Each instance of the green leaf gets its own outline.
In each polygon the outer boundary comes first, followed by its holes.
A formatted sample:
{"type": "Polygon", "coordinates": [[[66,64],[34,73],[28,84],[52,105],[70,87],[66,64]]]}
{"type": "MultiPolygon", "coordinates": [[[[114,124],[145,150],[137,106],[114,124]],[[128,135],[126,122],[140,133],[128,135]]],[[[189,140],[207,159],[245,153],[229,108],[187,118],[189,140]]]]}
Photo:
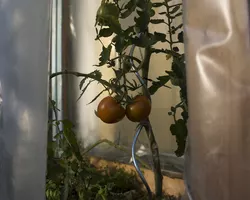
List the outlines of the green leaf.
{"type": "Polygon", "coordinates": [[[176,13],[180,8],[179,4],[178,6],[176,6],[168,13],[172,14],[176,13]]]}
{"type": "Polygon", "coordinates": [[[117,53],[122,53],[122,52],[124,49],[126,45],[125,37],[121,35],[117,35],[115,41],[115,48],[117,53]]]}
{"type": "Polygon", "coordinates": [[[79,146],[77,141],[76,136],[73,130],[73,126],[72,122],[71,122],[68,120],[62,120],[64,131],[63,129],[63,134],[67,142],[74,153],[76,157],[78,160],[82,160],[82,158],[80,152],[79,146]]]}
{"type": "Polygon", "coordinates": [[[183,15],[183,13],[181,12],[177,14],[172,17],[175,18],[183,15]]]}
{"type": "Polygon", "coordinates": [[[188,112],[184,110],[181,114],[182,118],[183,116],[184,121],[187,121],[188,119],[188,112]]]}
{"type": "Polygon", "coordinates": [[[112,48],[111,43],[107,48],[104,46],[103,45],[102,51],[100,55],[99,60],[100,61],[99,66],[102,66],[107,63],[107,62],[110,58],[110,56],[112,48]]]}
{"type": "Polygon", "coordinates": [[[83,86],[88,78],[89,77],[84,77],[80,82],[79,86],[80,90],[81,90],[83,86]]]}
{"type": "Polygon", "coordinates": [[[131,38],[132,43],[139,47],[145,48],[149,46],[151,46],[157,43],[157,40],[153,37],[155,36],[151,34],[145,35],[147,34],[143,34],[139,37],[141,38],[135,37],[136,38],[131,38]]]}
{"type": "Polygon", "coordinates": [[[85,86],[77,100],[78,101],[83,95],[89,86],[93,81],[89,81],[89,83],[85,86]]]}
{"type": "Polygon", "coordinates": [[[79,168],[79,166],[76,160],[74,160],[71,164],[71,169],[75,172],[77,172],[79,168]]]}
{"type": "Polygon", "coordinates": [[[152,19],[151,18],[150,23],[155,24],[165,23],[164,19],[152,19]]]}
{"type": "Polygon", "coordinates": [[[129,59],[125,58],[123,61],[123,69],[125,73],[127,73],[131,70],[132,66],[129,59]]]}
{"type": "Polygon", "coordinates": [[[146,5],[147,3],[148,5],[148,1],[146,0],[136,0],[136,4],[139,8],[144,9],[145,9],[146,5]]]}
{"type": "Polygon", "coordinates": [[[132,14],[135,10],[136,8],[136,0],[130,0],[124,7],[125,12],[123,12],[121,13],[121,17],[122,19],[126,18],[132,14]]]}
{"type": "Polygon", "coordinates": [[[110,37],[113,33],[114,32],[110,29],[112,28],[104,28],[102,29],[101,29],[98,36],[101,37],[110,37]]]}
{"type": "Polygon", "coordinates": [[[176,121],[176,123],[171,125],[170,128],[171,133],[176,137],[176,141],[178,145],[178,147],[176,151],[175,152],[177,156],[182,156],[184,154],[186,142],[187,134],[188,132],[187,127],[185,121],[182,119],[180,119],[176,121]]]}
{"type": "Polygon", "coordinates": [[[171,109],[172,112],[175,112],[176,110],[176,108],[172,106],[171,109]]]}
{"type": "Polygon", "coordinates": [[[166,15],[168,13],[164,12],[160,12],[159,15],[166,15]]]}
{"type": "Polygon", "coordinates": [[[151,87],[149,87],[149,91],[151,95],[155,94],[161,87],[165,86],[165,84],[167,84],[170,79],[170,76],[161,76],[157,78],[159,80],[157,81],[153,81],[151,87]]]}
{"type": "Polygon", "coordinates": [[[118,8],[115,4],[111,3],[102,3],[98,9],[97,13],[97,17],[109,17],[111,16],[117,18],[119,17],[119,10],[118,8]]]}
{"type": "Polygon", "coordinates": [[[181,62],[180,63],[178,58],[174,57],[173,59],[171,68],[177,78],[182,79],[186,78],[185,77],[185,72],[186,74],[185,68],[185,64],[181,62]]]}
{"type": "Polygon", "coordinates": [[[108,19],[107,18],[108,22],[107,23],[110,28],[114,33],[118,34],[118,35],[122,33],[122,29],[118,19],[112,17],[108,19]]]}
{"type": "Polygon", "coordinates": [[[137,26],[140,30],[140,32],[144,32],[147,28],[150,21],[150,12],[142,11],[137,10],[137,15],[138,13],[139,17],[135,17],[134,20],[136,24],[136,28],[137,26]]]}
{"type": "Polygon", "coordinates": [[[178,35],[178,41],[182,43],[184,43],[184,35],[182,30],[178,35]]]}
{"type": "Polygon", "coordinates": [[[150,11],[150,17],[153,17],[155,14],[155,12],[152,8],[150,11]]]}
{"type": "Polygon", "coordinates": [[[183,26],[183,24],[178,25],[177,27],[173,27],[171,30],[171,32],[176,32],[177,30],[182,28],[183,26]]]}
{"type": "Polygon", "coordinates": [[[109,26],[109,27],[114,33],[118,34],[122,32],[121,26],[119,22],[119,15],[120,13],[118,8],[115,4],[111,3],[102,3],[97,12],[96,21],[96,25],[105,26],[109,26]]]}
{"type": "Polygon", "coordinates": [[[115,74],[115,75],[117,78],[121,78],[123,74],[123,70],[121,69],[114,69],[113,67],[113,70],[115,74]]]}
{"type": "Polygon", "coordinates": [[[106,89],[105,89],[101,91],[92,101],[87,104],[88,105],[92,103],[101,96],[101,94],[105,92],[106,91],[108,90],[106,89]]]}
{"type": "Polygon", "coordinates": [[[162,33],[156,32],[154,32],[154,38],[158,41],[165,42],[166,40],[166,35],[162,33]]]}
{"type": "Polygon", "coordinates": [[[156,3],[152,3],[153,8],[154,7],[159,7],[167,5],[163,2],[158,2],[156,3]]]}
{"type": "Polygon", "coordinates": [[[151,50],[152,52],[157,54],[158,53],[165,53],[170,55],[174,57],[178,57],[181,55],[179,53],[172,51],[168,49],[158,49],[152,48],[151,50]]]}

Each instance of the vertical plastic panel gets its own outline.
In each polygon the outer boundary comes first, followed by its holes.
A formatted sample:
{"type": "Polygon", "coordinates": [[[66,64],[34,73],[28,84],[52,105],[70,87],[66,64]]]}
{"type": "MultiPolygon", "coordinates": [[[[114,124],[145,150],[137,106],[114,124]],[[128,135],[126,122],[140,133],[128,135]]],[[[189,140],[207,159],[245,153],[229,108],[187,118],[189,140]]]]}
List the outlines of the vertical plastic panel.
{"type": "Polygon", "coordinates": [[[189,0],[185,2],[185,14],[186,48],[188,87],[189,109],[190,116],[189,123],[189,143],[186,156],[186,176],[187,188],[190,194],[190,199],[197,200],[232,200],[249,199],[250,195],[249,183],[250,177],[250,103],[250,70],[249,25],[248,0],[189,0]]]}
{"type": "Polygon", "coordinates": [[[50,11],[49,0],[5,0],[0,2],[0,82],[0,115],[1,120],[0,135],[0,200],[45,200],[45,194],[46,146],[47,132],[47,102],[49,51],[49,31],[50,23],[49,19],[50,11]]]}

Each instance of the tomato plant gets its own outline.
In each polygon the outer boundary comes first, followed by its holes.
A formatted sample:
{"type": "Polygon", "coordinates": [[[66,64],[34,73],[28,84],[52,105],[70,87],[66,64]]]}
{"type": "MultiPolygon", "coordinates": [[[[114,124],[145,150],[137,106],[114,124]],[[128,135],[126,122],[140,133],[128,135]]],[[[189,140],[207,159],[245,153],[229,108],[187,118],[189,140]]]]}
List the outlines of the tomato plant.
{"type": "Polygon", "coordinates": [[[108,97],[103,98],[100,102],[97,109],[97,116],[104,122],[110,124],[119,122],[121,120],[125,117],[125,109],[118,103],[116,99],[110,96],[106,96],[108,97]]]}
{"type": "Polygon", "coordinates": [[[151,111],[151,102],[148,98],[148,97],[141,95],[137,95],[133,100],[133,101],[126,106],[126,115],[129,120],[133,122],[140,122],[143,120],[147,119],[151,111]]]}
{"type": "MultiPolygon", "coordinates": [[[[161,88],[170,88],[169,83],[174,87],[180,87],[180,96],[181,102],[171,108],[169,115],[173,116],[174,122],[170,127],[170,131],[176,138],[178,148],[175,152],[177,156],[183,155],[186,143],[187,134],[187,130],[186,126],[188,117],[185,65],[185,58],[184,53],[180,53],[179,47],[183,42],[182,22],[178,25],[173,25],[174,19],[182,15],[182,3],[176,3],[172,0],[161,0],[158,2],[151,0],[130,0],[122,3],[118,0],[102,0],[96,15],[96,21],[95,25],[96,33],[96,39],[103,46],[99,58],[99,63],[94,66],[98,68],[89,74],[67,71],[54,74],[51,77],[62,74],[72,74],[78,77],[82,77],[79,87],[83,95],[91,83],[97,82],[103,86],[103,90],[99,92],[90,103],[95,102],[104,92],[116,97],[122,105],[126,107],[126,114],[129,119],[134,122],[139,122],[145,118],[147,125],[145,128],[150,142],[150,146],[154,165],[156,196],[160,198],[162,195],[162,178],[158,148],[150,122],[148,118],[151,111],[151,105],[146,97],[142,96],[133,99],[130,93],[140,93],[142,89],[145,96],[149,91],[152,96],[161,88]],[[164,54],[167,60],[171,59],[172,63],[171,70],[160,76],[155,81],[149,78],[150,61],[152,54],[164,54]],[[101,70],[97,69],[104,67],[112,69],[115,77],[108,80],[103,79],[101,70]],[[158,32],[150,28],[152,24],[162,26],[167,26],[167,33],[158,32]],[[143,82],[128,77],[130,73],[142,75],[143,82]],[[121,24],[122,20],[127,19],[132,16],[134,20],[127,20],[131,22],[125,29],[121,24]],[[134,56],[133,51],[135,47],[143,52],[141,57],[134,56]],[[109,44],[106,45],[102,42],[103,38],[111,38],[109,44]],[[158,48],[157,43],[163,43],[167,48],[158,48]],[[110,55],[113,48],[117,54],[116,58],[110,55]],[[179,120],[176,114],[178,109],[182,110],[179,120]]],[[[120,120],[124,117],[123,109],[110,97],[100,102],[99,111],[97,109],[97,114],[105,123],[114,123],[120,120]]]]}

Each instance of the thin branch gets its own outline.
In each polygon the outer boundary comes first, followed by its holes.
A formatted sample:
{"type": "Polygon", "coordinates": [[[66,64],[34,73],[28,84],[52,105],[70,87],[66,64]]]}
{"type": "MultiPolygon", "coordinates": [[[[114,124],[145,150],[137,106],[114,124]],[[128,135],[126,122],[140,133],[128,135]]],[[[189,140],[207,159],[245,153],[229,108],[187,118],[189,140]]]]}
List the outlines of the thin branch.
{"type": "MultiPolygon", "coordinates": [[[[57,72],[50,75],[50,79],[51,79],[57,76],[62,75],[73,75],[77,77],[84,77],[89,78],[95,80],[96,80],[96,76],[93,74],[89,74],[81,73],[73,71],[72,71],[65,70],[61,72],[57,72]]],[[[100,79],[102,80],[99,80],[97,81],[104,85],[110,88],[113,86],[108,82],[104,80],[100,79]]]]}
{"type": "Polygon", "coordinates": [[[168,21],[169,34],[170,46],[171,51],[173,51],[173,40],[171,31],[171,27],[172,21],[168,15],[170,15],[170,5],[169,7],[168,2],[166,2],[166,0],[165,1],[166,3],[167,17],[168,21]]]}

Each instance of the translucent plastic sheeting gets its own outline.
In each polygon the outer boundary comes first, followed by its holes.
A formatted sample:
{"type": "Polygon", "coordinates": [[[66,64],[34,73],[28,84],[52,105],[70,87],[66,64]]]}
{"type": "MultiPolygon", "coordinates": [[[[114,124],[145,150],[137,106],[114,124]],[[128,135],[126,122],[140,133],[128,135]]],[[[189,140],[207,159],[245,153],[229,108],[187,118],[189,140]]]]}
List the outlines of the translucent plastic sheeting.
{"type": "Polygon", "coordinates": [[[189,142],[186,155],[186,176],[187,190],[190,196],[189,199],[198,200],[233,200],[250,199],[250,191],[249,187],[250,173],[250,108],[249,104],[250,100],[250,70],[249,25],[248,0],[189,0],[184,2],[185,19],[187,72],[188,84],[189,112],[190,116],[189,123],[189,142]]]}
{"type": "Polygon", "coordinates": [[[0,200],[45,200],[45,185],[47,122],[48,111],[47,110],[47,101],[49,53],[49,45],[50,9],[49,0],[0,0],[0,93],[0,157],[0,200]]]}

